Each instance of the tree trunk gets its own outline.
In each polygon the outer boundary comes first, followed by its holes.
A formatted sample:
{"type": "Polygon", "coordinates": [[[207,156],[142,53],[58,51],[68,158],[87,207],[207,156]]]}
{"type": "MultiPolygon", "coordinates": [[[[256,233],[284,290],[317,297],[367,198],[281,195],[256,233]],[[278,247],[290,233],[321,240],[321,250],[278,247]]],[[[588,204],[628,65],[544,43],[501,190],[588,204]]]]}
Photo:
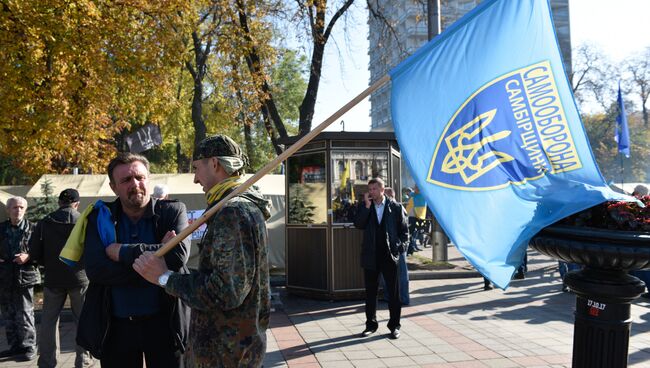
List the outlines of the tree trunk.
{"type": "Polygon", "coordinates": [[[194,147],[197,147],[202,140],[206,138],[207,130],[205,123],[202,117],[202,103],[203,89],[202,80],[200,79],[194,81],[193,95],[191,113],[193,124],[195,130],[194,139],[194,147]]]}
{"type": "Polygon", "coordinates": [[[191,171],[190,168],[190,158],[189,158],[184,154],[182,152],[180,140],[177,137],[176,142],[176,155],[177,169],[177,173],[187,173],[191,171]]]}
{"type": "Polygon", "coordinates": [[[309,5],[315,7],[316,13],[315,19],[311,19],[311,28],[313,43],[313,49],[311,62],[310,73],[306,94],[299,109],[300,113],[299,120],[299,136],[303,136],[311,131],[315,106],[317,97],[323,62],[324,53],[324,49],[333,28],[339,18],[347,11],[355,0],[347,0],[334,14],[330,20],[329,24],[325,25],[326,7],[325,3],[321,4],[309,5]]]}
{"type": "Polygon", "coordinates": [[[248,124],[244,123],[244,137],[247,155],[249,159],[249,164],[251,168],[256,167],[256,163],[253,155],[253,151],[254,149],[251,134],[251,126],[248,124]]]}
{"type": "Polygon", "coordinates": [[[209,37],[204,46],[196,30],[192,35],[194,49],[195,63],[194,67],[190,62],[186,62],[186,67],[192,76],[194,84],[193,89],[193,95],[191,113],[192,120],[195,131],[194,140],[194,147],[197,147],[202,140],[206,138],[207,130],[205,123],[202,116],[203,86],[203,80],[205,76],[207,59],[211,51],[211,45],[212,41],[209,37]]]}
{"type": "MultiPolygon", "coordinates": [[[[325,43],[322,41],[315,41],[313,47],[311,68],[310,69],[310,75],[305,97],[302,102],[299,109],[300,113],[299,120],[299,135],[302,136],[306,134],[311,130],[315,106],[317,98],[321,73],[325,43]]],[[[322,39],[322,35],[315,37],[322,39]]]]}
{"type": "MultiPolygon", "coordinates": [[[[263,81],[261,86],[262,90],[261,112],[262,112],[265,122],[268,121],[275,127],[275,132],[282,138],[289,137],[286,129],[277,109],[270,87],[266,81],[266,78],[262,78],[263,81]]],[[[261,64],[260,57],[250,35],[250,30],[248,24],[248,16],[244,10],[245,8],[241,1],[237,1],[238,14],[240,26],[245,36],[246,40],[250,46],[246,55],[246,63],[251,74],[265,77],[264,73],[261,69],[261,64]]],[[[276,136],[272,133],[273,129],[269,130],[267,125],[267,131],[276,151],[281,154],[282,150],[280,146],[276,141],[276,136]]]]}
{"type": "Polygon", "coordinates": [[[647,91],[647,83],[641,83],[640,87],[641,89],[642,115],[645,129],[646,128],[648,127],[648,112],[646,107],[646,103],[648,99],[649,91],[647,91]]]}

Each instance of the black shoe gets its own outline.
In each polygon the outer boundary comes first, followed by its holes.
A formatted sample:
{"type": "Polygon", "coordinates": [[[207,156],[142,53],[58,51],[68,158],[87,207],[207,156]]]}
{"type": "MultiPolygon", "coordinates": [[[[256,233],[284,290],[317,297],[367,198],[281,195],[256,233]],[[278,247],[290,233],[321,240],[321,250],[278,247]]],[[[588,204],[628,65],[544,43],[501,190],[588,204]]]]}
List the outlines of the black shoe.
{"type": "Polygon", "coordinates": [[[562,290],[562,292],[569,292],[570,290],[568,286],[567,285],[563,285],[562,290]]]}
{"type": "Polygon", "coordinates": [[[490,283],[486,283],[484,286],[484,291],[488,291],[493,289],[493,287],[490,283]]]}
{"type": "Polygon", "coordinates": [[[391,332],[389,336],[390,338],[395,340],[400,338],[400,329],[398,328],[394,328],[396,329],[391,330],[391,332]]]}
{"type": "Polygon", "coordinates": [[[22,362],[31,361],[35,359],[36,359],[37,355],[35,351],[28,351],[16,356],[14,360],[18,362],[22,362]]]}
{"type": "Polygon", "coordinates": [[[641,297],[646,299],[650,299],[650,293],[645,293],[640,296],[641,297]]]}
{"type": "Polygon", "coordinates": [[[520,280],[521,280],[525,279],[525,275],[523,271],[519,271],[514,275],[513,279],[520,280]]]}
{"type": "Polygon", "coordinates": [[[371,329],[372,328],[367,328],[361,333],[361,337],[367,337],[376,332],[377,330],[376,326],[375,328],[371,329]]]}
{"type": "Polygon", "coordinates": [[[11,348],[0,352],[0,358],[5,358],[12,357],[18,355],[19,355],[23,352],[20,351],[20,349],[15,348],[11,348]]]}

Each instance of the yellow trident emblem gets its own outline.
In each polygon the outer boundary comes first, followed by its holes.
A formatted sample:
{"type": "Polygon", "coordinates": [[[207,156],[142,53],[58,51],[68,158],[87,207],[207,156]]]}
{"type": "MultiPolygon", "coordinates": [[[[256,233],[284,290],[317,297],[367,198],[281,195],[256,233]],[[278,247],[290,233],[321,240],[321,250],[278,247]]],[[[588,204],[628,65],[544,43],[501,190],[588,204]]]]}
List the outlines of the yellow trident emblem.
{"type": "Polygon", "coordinates": [[[484,137],[476,142],[471,142],[487,125],[491,123],[496,113],[496,109],[494,109],[479,115],[456,131],[445,138],[445,143],[448,148],[448,152],[443,161],[441,171],[448,174],[459,174],[465,183],[468,184],[504,162],[513,161],[513,157],[505,153],[491,150],[479,155],[479,150],[488,144],[505,138],[511,134],[511,131],[505,130],[489,136],[484,137]],[[479,124],[474,129],[470,130],[475,124],[479,124]]]}

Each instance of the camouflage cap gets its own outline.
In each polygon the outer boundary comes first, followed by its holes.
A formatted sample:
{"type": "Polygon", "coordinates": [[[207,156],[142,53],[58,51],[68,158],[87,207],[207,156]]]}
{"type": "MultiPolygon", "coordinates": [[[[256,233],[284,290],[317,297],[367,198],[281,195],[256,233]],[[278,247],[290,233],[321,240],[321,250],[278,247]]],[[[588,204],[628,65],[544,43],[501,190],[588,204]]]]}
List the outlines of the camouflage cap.
{"type": "Polygon", "coordinates": [[[216,135],[211,137],[208,137],[202,140],[195,149],[193,155],[193,160],[200,160],[200,159],[213,157],[220,158],[231,158],[242,162],[238,166],[240,168],[248,165],[248,158],[237,143],[229,137],[225,135],[216,135]]]}
{"type": "Polygon", "coordinates": [[[205,158],[227,156],[240,157],[245,156],[238,144],[229,137],[225,135],[216,135],[214,136],[208,137],[202,140],[195,149],[193,155],[193,160],[197,160],[205,158]]]}

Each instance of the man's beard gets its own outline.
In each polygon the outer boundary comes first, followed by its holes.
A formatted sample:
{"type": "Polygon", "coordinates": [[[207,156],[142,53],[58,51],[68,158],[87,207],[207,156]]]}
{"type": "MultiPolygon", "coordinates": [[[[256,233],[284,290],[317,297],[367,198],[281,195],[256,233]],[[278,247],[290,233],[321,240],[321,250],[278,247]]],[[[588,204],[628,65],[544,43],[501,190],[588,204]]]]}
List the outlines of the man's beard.
{"type": "Polygon", "coordinates": [[[146,191],[137,188],[128,192],[128,201],[133,207],[137,207],[139,208],[144,207],[144,206],[147,202],[147,198],[146,191]]]}

